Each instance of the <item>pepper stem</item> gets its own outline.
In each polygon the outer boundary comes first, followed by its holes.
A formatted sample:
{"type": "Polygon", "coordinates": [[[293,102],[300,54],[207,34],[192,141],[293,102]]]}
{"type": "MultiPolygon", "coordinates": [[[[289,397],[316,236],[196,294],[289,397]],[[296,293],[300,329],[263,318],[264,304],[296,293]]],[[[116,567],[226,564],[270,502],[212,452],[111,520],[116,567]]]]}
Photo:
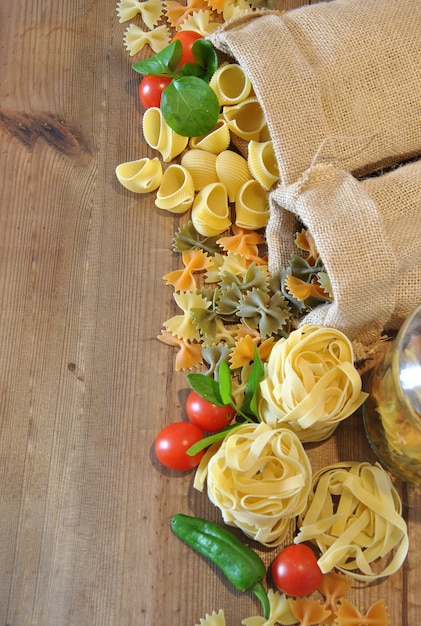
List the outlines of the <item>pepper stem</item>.
{"type": "Polygon", "coordinates": [[[266,620],[270,617],[270,605],[268,597],[266,592],[261,582],[257,582],[252,588],[252,591],[260,601],[263,607],[264,615],[266,620]]]}

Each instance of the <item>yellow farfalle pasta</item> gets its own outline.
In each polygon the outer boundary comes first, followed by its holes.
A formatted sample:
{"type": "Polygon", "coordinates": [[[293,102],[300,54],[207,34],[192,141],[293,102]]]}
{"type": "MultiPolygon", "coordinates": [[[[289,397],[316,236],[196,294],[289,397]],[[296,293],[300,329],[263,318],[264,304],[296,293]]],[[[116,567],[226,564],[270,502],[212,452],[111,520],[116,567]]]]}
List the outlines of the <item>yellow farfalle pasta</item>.
{"type": "Polygon", "coordinates": [[[220,65],[213,75],[209,84],[216,94],[220,105],[234,105],[244,101],[249,97],[252,87],[251,82],[241,66],[237,64],[225,63],[220,65]]]}
{"type": "Polygon", "coordinates": [[[266,119],[262,108],[257,98],[251,97],[235,105],[223,107],[223,115],[227,122],[232,133],[245,140],[250,141],[250,140],[261,141],[266,127],[266,119]]]}
{"type": "Polygon", "coordinates": [[[230,202],[235,202],[236,197],[239,190],[243,184],[252,179],[252,176],[248,167],[247,160],[239,154],[231,150],[225,150],[217,155],[216,164],[216,169],[219,179],[226,188],[230,202]]]}
{"type": "Polygon", "coordinates": [[[209,460],[207,468],[207,491],[209,499],[221,510],[224,521],[229,525],[238,527],[248,536],[265,545],[280,545],[290,531],[290,523],[306,506],[311,480],[311,469],[308,457],[298,437],[288,429],[273,429],[263,423],[257,424],[242,424],[227,435],[222,444],[209,460]]]}
{"type": "Polygon", "coordinates": [[[205,0],[188,0],[184,5],[175,0],[165,0],[164,5],[167,19],[174,28],[179,29],[188,16],[193,14],[199,10],[206,11],[209,7],[205,0]]]}
{"type": "Polygon", "coordinates": [[[260,182],[264,189],[269,190],[279,179],[279,172],[275,155],[272,141],[270,140],[265,142],[251,141],[248,144],[248,166],[254,178],[260,182]]]}
{"type": "Polygon", "coordinates": [[[144,137],[149,146],[158,151],[161,155],[164,162],[170,162],[184,150],[188,142],[188,138],[180,135],[171,128],[165,120],[159,107],[150,107],[144,113],[142,121],[142,128],[144,137]]]}
{"type": "Polygon", "coordinates": [[[174,292],[173,297],[178,306],[183,310],[183,315],[177,315],[164,322],[165,329],[177,337],[191,341],[200,341],[200,333],[193,318],[192,309],[207,309],[212,305],[207,299],[200,294],[193,291],[187,291],[185,292],[174,292]]]}
{"type": "Polygon", "coordinates": [[[217,614],[214,610],[211,614],[206,614],[204,618],[200,618],[200,624],[196,624],[196,626],[226,626],[224,611],[220,609],[217,614]]]}
{"type": "Polygon", "coordinates": [[[238,18],[245,12],[250,10],[250,4],[245,0],[229,0],[223,2],[223,9],[222,14],[224,22],[234,18],[238,18]]]}
{"type": "Polygon", "coordinates": [[[185,18],[185,19],[180,26],[180,30],[190,30],[198,33],[205,37],[214,31],[220,24],[217,22],[211,22],[211,15],[210,11],[206,10],[198,10],[192,14],[185,18]]]}
{"type": "Polygon", "coordinates": [[[124,36],[124,44],[131,57],[133,56],[142,50],[145,45],[149,45],[153,52],[157,53],[164,49],[170,42],[171,37],[169,29],[164,25],[158,26],[148,33],[135,24],[130,24],[126,30],[124,36]]]}
{"type": "Polygon", "coordinates": [[[272,426],[285,425],[293,429],[303,442],[316,442],[327,438],[333,433],[339,423],[357,410],[362,404],[367,396],[362,390],[361,378],[353,364],[354,360],[352,345],[348,338],[338,330],[310,324],[306,324],[296,330],[292,331],[287,339],[280,339],[273,349],[265,366],[265,376],[260,385],[259,412],[262,420],[272,426]]]}
{"type": "Polygon", "coordinates": [[[120,0],[117,5],[117,13],[121,24],[134,18],[140,12],[143,21],[149,29],[153,29],[159,21],[163,12],[163,8],[161,0],[120,0]]]}
{"type": "Polygon", "coordinates": [[[219,182],[206,185],[197,195],[194,201],[192,209],[191,218],[194,226],[198,233],[206,237],[211,236],[216,236],[221,234],[231,226],[231,222],[229,214],[227,191],[224,185],[219,182]]]}
{"type": "Polygon", "coordinates": [[[150,158],[143,158],[138,160],[124,163],[117,166],[116,171],[117,178],[124,187],[135,193],[148,193],[157,189],[161,183],[163,175],[162,165],[158,158],[148,159],[150,158]]]}
{"type": "Polygon", "coordinates": [[[173,163],[164,171],[161,184],[157,192],[155,200],[155,205],[159,208],[175,213],[183,213],[191,208],[195,195],[193,178],[187,169],[176,163],[173,163]]]}
{"type": "Polygon", "coordinates": [[[213,153],[216,155],[228,149],[231,138],[230,131],[225,120],[220,118],[214,128],[206,135],[197,137],[192,137],[190,140],[190,147],[194,149],[199,149],[213,153]]]}
{"type": "Polygon", "coordinates": [[[269,204],[267,192],[257,180],[251,179],[242,185],[238,191],[235,202],[235,222],[237,226],[251,230],[255,230],[263,228],[267,225],[269,217],[269,204]]]}
{"type": "Polygon", "coordinates": [[[279,624],[286,626],[289,626],[297,623],[297,621],[291,610],[288,599],[285,594],[281,594],[273,589],[269,589],[267,593],[270,607],[270,613],[268,618],[261,616],[255,616],[243,619],[241,623],[244,626],[275,626],[279,624]]]}
{"type": "Polygon", "coordinates": [[[297,543],[309,541],[317,545],[321,553],[318,563],[322,572],[329,572],[334,568],[357,580],[370,581],[393,574],[399,569],[406,557],[408,549],[408,537],[406,523],[401,515],[402,505],[399,496],[388,475],[379,464],[345,462],[331,465],[320,470],[314,475],[307,508],[298,518],[299,532],[294,541],[297,543]]]}
{"type": "Polygon", "coordinates": [[[189,171],[194,181],[194,187],[196,191],[203,189],[206,185],[217,182],[219,181],[216,169],[216,155],[213,153],[208,151],[195,149],[185,151],[181,159],[181,165],[189,171]]]}

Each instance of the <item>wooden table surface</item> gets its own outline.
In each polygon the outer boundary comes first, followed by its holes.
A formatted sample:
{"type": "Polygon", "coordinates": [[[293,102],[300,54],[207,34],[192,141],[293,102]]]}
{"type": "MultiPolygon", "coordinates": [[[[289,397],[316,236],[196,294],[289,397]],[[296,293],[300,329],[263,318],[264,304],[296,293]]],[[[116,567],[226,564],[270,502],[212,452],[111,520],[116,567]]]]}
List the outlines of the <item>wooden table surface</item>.
{"type": "MultiPolygon", "coordinates": [[[[220,520],[219,512],[192,485],[193,474],[163,472],[151,449],[159,428],[181,417],[187,392],[186,375],[174,371],[174,351],[156,340],[164,321],[175,313],[171,287],[165,286],[162,275],[178,267],[179,259],[171,253],[171,241],[181,219],[154,207],[152,196],[133,195],[118,184],[114,171],[117,164],[152,154],[140,133],[141,113],[136,94],[137,80],[122,41],[126,26],[118,23],[115,2],[38,0],[0,3],[0,159],[1,194],[0,217],[0,564],[0,626],[42,626],[194,626],[205,613],[224,608],[228,626],[260,611],[252,595],[237,593],[213,568],[170,534],[169,519],[178,511],[220,520]]],[[[409,527],[410,551],[404,567],[392,577],[370,586],[355,585],[348,596],[364,613],[373,601],[385,598],[393,626],[417,626],[421,617],[419,582],[421,575],[421,495],[397,482],[409,527]]],[[[360,414],[346,421],[331,440],[308,449],[314,470],[337,460],[375,460],[365,439],[360,414]]],[[[280,3],[287,11],[309,2],[286,0],[280,3]]],[[[259,550],[268,565],[275,551],[259,550]]]]}

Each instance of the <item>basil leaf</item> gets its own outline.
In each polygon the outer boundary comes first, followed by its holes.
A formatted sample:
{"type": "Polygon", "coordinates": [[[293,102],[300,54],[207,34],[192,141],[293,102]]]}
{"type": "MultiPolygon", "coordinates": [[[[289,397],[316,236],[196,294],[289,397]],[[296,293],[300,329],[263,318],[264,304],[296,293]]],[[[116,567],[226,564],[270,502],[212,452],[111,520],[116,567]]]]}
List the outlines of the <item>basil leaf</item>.
{"type": "Polygon", "coordinates": [[[229,426],[223,430],[208,436],[198,441],[189,448],[186,452],[189,456],[194,456],[205,448],[218,441],[225,438],[226,435],[232,430],[242,425],[237,423],[229,426]]]}
{"type": "Polygon", "coordinates": [[[221,406],[225,405],[221,397],[219,389],[219,383],[214,379],[204,374],[189,374],[187,378],[192,389],[200,396],[209,402],[216,405],[221,406]]]}
{"type": "Polygon", "coordinates": [[[194,56],[197,62],[202,68],[203,72],[202,79],[208,82],[218,67],[218,58],[215,49],[209,40],[203,39],[198,39],[193,43],[192,50],[194,56]]]}
{"type": "Polygon", "coordinates": [[[216,94],[206,82],[196,76],[185,76],[174,80],[163,90],[161,98],[161,111],[165,120],[172,129],[180,135],[190,137],[205,135],[212,130],[218,120],[220,108],[216,94]]]}
{"type": "Polygon", "coordinates": [[[246,414],[252,414],[256,417],[259,417],[257,409],[257,394],[260,382],[264,376],[264,369],[259,352],[258,351],[256,345],[254,345],[254,359],[252,368],[246,384],[244,399],[241,409],[246,414]]]}
{"type": "Polygon", "coordinates": [[[182,51],[182,45],[180,41],[176,40],[154,56],[147,58],[132,65],[132,68],[137,72],[144,75],[169,76],[173,75],[181,59],[182,51]]]}
{"type": "Polygon", "coordinates": [[[225,361],[221,361],[218,372],[219,382],[219,392],[224,405],[233,405],[232,392],[232,385],[231,372],[229,366],[225,361]]]}

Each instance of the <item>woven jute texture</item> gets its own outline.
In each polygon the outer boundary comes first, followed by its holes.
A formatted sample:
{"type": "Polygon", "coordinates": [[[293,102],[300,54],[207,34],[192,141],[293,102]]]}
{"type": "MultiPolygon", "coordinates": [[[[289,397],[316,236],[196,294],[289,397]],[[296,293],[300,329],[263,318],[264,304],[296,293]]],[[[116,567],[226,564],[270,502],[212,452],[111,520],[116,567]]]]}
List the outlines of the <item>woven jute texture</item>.
{"type": "Polygon", "coordinates": [[[421,1],[413,0],[333,0],[282,13],[268,11],[249,12],[240,18],[224,23],[210,38],[215,46],[241,64],[250,77],[257,96],[264,110],[280,173],[280,182],[270,195],[270,219],[266,232],[271,272],[286,267],[293,249],[297,218],[311,231],[332,283],[335,302],[315,308],[303,319],[341,329],[353,341],[357,356],[362,358],[377,346],[384,330],[397,328],[421,299],[421,162],[416,160],[421,154],[421,1]]]}

